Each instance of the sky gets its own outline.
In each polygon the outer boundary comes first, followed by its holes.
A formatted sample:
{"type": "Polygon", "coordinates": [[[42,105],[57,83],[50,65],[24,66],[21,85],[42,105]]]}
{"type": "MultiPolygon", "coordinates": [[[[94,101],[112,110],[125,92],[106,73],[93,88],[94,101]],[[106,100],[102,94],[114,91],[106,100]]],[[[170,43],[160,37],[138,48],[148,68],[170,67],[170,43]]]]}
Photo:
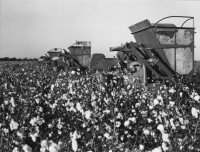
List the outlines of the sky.
{"type": "MultiPolygon", "coordinates": [[[[0,57],[13,57],[22,58],[26,57],[31,58],[38,58],[53,48],[61,48],[66,49],[77,41],[91,41],[92,49],[92,53],[102,53],[106,55],[106,57],[112,57],[116,54],[110,52],[109,47],[118,46],[127,42],[135,41],[128,27],[146,19],[148,19],[152,24],[163,18],[169,16],[194,16],[195,36],[195,60],[200,60],[200,15],[199,11],[200,7],[200,1],[196,0],[0,0],[0,57]]],[[[174,19],[168,19],[167,22],[176,24],[180,26],[183,21],[176,18],[174,19]]],[[[192,26],[192,22],[188,21],[188,26],[192,26]]]]}

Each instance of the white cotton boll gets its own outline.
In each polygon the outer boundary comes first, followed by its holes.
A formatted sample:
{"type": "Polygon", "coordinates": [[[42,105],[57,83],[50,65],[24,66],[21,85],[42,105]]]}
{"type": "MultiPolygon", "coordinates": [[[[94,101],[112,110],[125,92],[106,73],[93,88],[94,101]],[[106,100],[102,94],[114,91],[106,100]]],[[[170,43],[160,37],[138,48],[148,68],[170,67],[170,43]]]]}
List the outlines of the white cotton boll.
{"type": "Polygon", "coordinates": [[[151,123],[153,120],[150,118],[147,119],[148,123],[151,123]]]}
{"type": "Polygon", "coordinates": [[[8,105],[9,103],[8,99],[7,101],[6,99],[4,102],[5,105],[8,105]]]}
{"type": "Polygon", "coordinates": [[[72,138],[71,140],[72,144],[72,148],[74,152],[77,152],[78,150],[78,144],[76,140],[77,139],[72,138]]]}
{"type": "Polygon", "coordinates": [[[92,114],[92,112],[88,110],[89,111],[85,111],[85,117],[86,119],[90,119],[90,118],[92,114]]]}
{"type": "Polygon", "coordinates": [[[175,104],[175,102],[174,101],[170,101],[169,103],[172,108],[175,104]]]}
{"type": "Polygon", "coordinates": [[[153,103],[154,105],[154,106],[158,104],[159,104],[159,100],[158,99],[154,99],[153,103]]]}
{"type": "Polygon", "coordinates": [[[11,96],[10,102],[12,106],[12,107],[16,107],[14,100],[13,96],[12,98],[11,96]]]}
{"type": "Polygon", "coordinates": [[[138,107],[140,107],[141,103],[136,103],[135,105],[136,109],[138,107]]]}
{"type": "Polygon", "coordinates": [[[57,144],[52,142],[50,146],[49,147],[49,152],[59,152],[60,149],[58,145],[57,144]]]}
{"type": "Polygon", "coordinates": [[[107,109],[102,112],[108,114],[111,113],[109,112],[111,111],[107,109]]]}
{"type": "Polygon", "coordinates": [[[183,96],[183,92],[181,92],[179,94],[181,98],[183,96]]]}
{"type": "Polygon", "coordinates": [[[123,119],[123,117],[121,113],[118,113],[116,118],[119,119],[123,119]]]}
{"type": "Polygon", "coordinates": [[[200,100],[200,96],[197,94],[194,98],[195,101],[199,101],[200,100]]]}
{"type": "Polygon", "coordinates": [[[163,110],[161,114],[162,117],[166,117],[167,115],[163,110]]]}
{"type": "Polygon", "coordinates": [[[4,86],[6,90],[7,88],[7,83],[4,83],[4,86]]]}
{"type": "Polygon", "coordinates": [[[198,111],[196,108],[192,107],[191,111],[192,115],[196,118],[198,118],[199,109],[198,111]]]}
{"type": "Polygon", "coordinates": [[[39,104],[40,100],[41,99],[36,98],[38,99],[35,99],[36,103],[39,104]]]}
{"type": "Polygon", "coordinates": [[[120,121],[116,121],[116,126],[117,128],[121,126],[121,122],[120,121]]]}
{"type": "Polygon", "coordinates": [[[136,118],[134,117],[132,117],[127,120],[134,122],[132,123],[136,123],[136,118]]]}
{"type": "Polygon", "coordinates": [[[12,152],[20,152],[18,147],[15,147],[12,152]]]}
{"type": "Polygon", "coordinates": [[[174,119],[172,117],[170,120],[170,125],[173,127],[171,128],[175,130],[176,128],[174,123],[174,119]]]}
{"type": "Polygon", "coordinates": [[[30,136],[33,142],[37,141],[36,140],[37,135],[35,134],[30,134],[30,136]]]}
{"type": "Polygon", "coordinates": [[[108,133],[105,133],[104,136],[106,139],[109,139],[110,137],[108,133]]]}
{"type": "Polygon", "coordinates": [[[91,107],[96,107],[96,101],[92,101],[91,105],[93,106],[91,107]]]}
{"type": "Polygon", "coordinates": [[[162,136],[163,141],[166,142],[170,143],[169,138],[169,134],[163,133],[162,136]]]}
{"type": "Polygon", "coordinates": [[[163,97],[161,95],[157,95],[157,99],[159,100],[163,100],[163,97]]]}
{"type": "Polygon", "coordinates": [[[35,116],[34,118],[31,119],[29,123],[33,126],[36,125],[37,120],[35,116]]]}
{"type": "Polygon", "coordinates": [[[164,126],[161,124],[160,123],[157,127],[158,130],[162,133],[164,133],[164,126]]]}
{"type": "Polygon", "coordinates": [[[130,125],[130,121],[128,120],[124,122],[124,126],[126,127],[130,125]]]}
{"type": "Polygon", "coordinates": [[[150,133],[148,129],[143,129],[143,134],[147,135],[151,134],[150,133]]]}
{"type": "Polygon", "coordinates": [[[76,109],[79,111],[81,111],[82,108],[80,103],[78,103],[80,102],[76,103],[76,109]]]}
{"type": "Polygon", "coordinates": [[[55,86],[53,83],[51,86],[51,90],[52,92],[55,86]]]}
{"type": "Polygon", "coordinates": [[[182,124],[181,129],[186,129],[186,127],[187,126],[183,125],[182,124]]]}
{"type": "Polygon", "coordinates": [[[71,73],[72,75],[76,73],[75,71],[71,71],[71,73]]]}
{"type": "Polygon", "coordinates": [[[151,111],[154,107],[153,105],[152,105],[150,105],[148,106],[151,111]]]}
{"type": "Polygon", "coordinates": [[[153,148],[152,152],[162,152],[162,148],[160,147],[158,147],[154,149],[153,148]]]}
{"type": "Polygon", "coordinates": [[[130,83],[127,87],[127,89],[130,89],[131,87],[130,83]]]}
{"type": "Polygon", "coordinates": [[[140,144],[139,147],[139,148],[142,152],[144,149],[144,145],[140,144]]]}
{"type": "Polygon", "coordinates": [[[11,130],[15,130],[18,129],[19,125],[19,124],[12,119],[10,124],[10,128],[11,130]]]}
{"type": "Polygon", "coordinates": [[[174,93],[176,92],[176,89],[175,91],[173,87],[169,89],[169,92],[173,94],[174,93]]]}
{"type": "Polygon", "coordinates": [[[164,152],[168,150],[169,150],[169,148],[165,142],[162,143],[162,148],[164,152]]]}
{"type": "Polygon", "coordinates": [[[183,126],[184,122],[183,118],[179,117],[179,121],[183,126]]]}
{"type": "Polygon", "coordinates": [[[32,148],[28,145],[27,144],[23,145],[23,148],[21,148],[25,151],[23,152],[32,152],[32,148]]]}
{"type": "Polygon", "coordinates": [[[47,152],[46,148],[42,147],[40,148],[40,152],[47,152]]]}
{"type": "Polygon", "coordinates": [[[42,140],[41,143],[41,147],[43,147],[47,149],[48,149],[48,141],[46,140],[42,140]]]}
{"type": "Polygon", "coordinates": [[[24,137],[22,133],[18,131],[17,132],[17,136],[22,139],[24,137]]]}
{"type": "Polygon", "coordinates": [[[91,98],[92,100],[96,100],[96,98],[97,98],[95,94],[91,94],[91,98]]]}

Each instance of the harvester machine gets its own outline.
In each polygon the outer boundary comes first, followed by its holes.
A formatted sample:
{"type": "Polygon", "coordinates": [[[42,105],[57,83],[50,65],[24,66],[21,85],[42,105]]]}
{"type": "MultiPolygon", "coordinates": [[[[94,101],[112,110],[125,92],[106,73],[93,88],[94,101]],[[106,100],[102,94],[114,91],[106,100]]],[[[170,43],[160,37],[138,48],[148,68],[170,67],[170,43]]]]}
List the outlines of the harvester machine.
{"type": "Polygon", "coordinates": [[[162,19],[155,23],[154,24],[147,20],[145,20],[129,27],[137,43],[132,42],[116,47],[110,48],[110,51],[118,51],[117,55],[118,55],[119,62],[123,63],[124,57],[125,57],[127,68],[128,70],[132,71],[133,75],[137,77],[145,84],[153,82],[153,80],[157,80],[162,81],[171,78],[176,75],[187,75],[193,72],[194,66],[194,21],[194,17],[182,16],[170,16],[162,19]],[[181,18],[185,19],[181,26],[177,26],[173,24],[160,23],[160,22],[169,18],[181,18]],[[184,24],[190,20],[192,20],[192,27],[185,27],[184,24]]]}

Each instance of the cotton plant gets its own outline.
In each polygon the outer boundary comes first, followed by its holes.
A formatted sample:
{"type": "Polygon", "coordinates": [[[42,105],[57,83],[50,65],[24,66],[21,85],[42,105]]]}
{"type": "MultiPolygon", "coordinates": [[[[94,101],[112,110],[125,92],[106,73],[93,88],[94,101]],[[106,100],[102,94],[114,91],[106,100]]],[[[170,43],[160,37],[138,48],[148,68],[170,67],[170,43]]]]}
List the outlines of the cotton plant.
{"type": "Polygon", "coordinates": [[[10,123],[10,129],[13,130],[17,130],[19,126],[19,124],[12,119],[10,123]]]}

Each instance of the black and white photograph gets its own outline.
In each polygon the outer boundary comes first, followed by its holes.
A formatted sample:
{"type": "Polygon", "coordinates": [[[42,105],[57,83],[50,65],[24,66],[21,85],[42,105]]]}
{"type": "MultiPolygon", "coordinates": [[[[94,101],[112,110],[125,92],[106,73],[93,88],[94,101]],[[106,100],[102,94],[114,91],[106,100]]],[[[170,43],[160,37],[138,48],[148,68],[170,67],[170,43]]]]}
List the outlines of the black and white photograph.
{"type": "Polygon", "coordinates": [[[195,0],[0,0],[0,152],[196,152],[200,151],[200,12],[200,0],[195,0]]]}

